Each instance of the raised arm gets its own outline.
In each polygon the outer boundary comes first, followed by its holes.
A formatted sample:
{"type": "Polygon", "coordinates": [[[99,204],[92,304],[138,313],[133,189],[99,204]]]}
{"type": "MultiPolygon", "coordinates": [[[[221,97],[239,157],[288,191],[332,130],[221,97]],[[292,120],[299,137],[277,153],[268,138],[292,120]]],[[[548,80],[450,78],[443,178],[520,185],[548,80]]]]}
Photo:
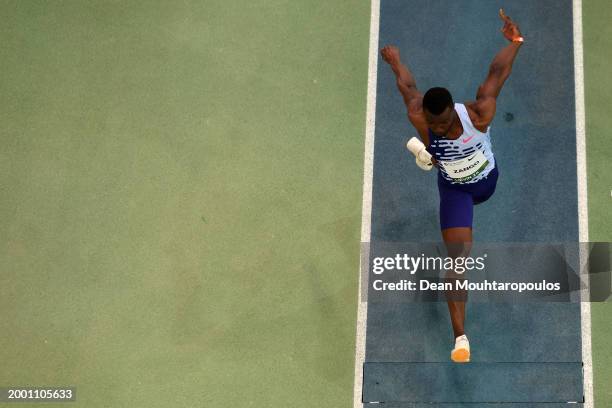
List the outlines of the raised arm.
{"type": "Polygon", "coordinates": [[[476,99],[475,110],[479,117],[477,126],[488,126],[493,119],[495,112],[496,104],[496,100],[506,80],[510,75],[513,63],[519,49],[523,43],[523,38],[517,25],[500,9],[499,15],[504,22],[504,26],[501,30],[504,36],[510,43],[503,48],[494,58],[490,66],[487,77],[477,92],[476,99]]]}
{"type": "Polygon", "coordinates": [[[419,105],[422,99],[422,95],[418,90],[413,76],[407,67],[401,62],[399,49],[396,46],[388,45],[381,50],[382,57],[390,66],[396,77],[397,86],[404,100],[406,106],[410,114],[412,105],[412,110],[419,105]]]}
{"type": "Polygon", "coordinates": [[[416,87],[416,83],[413,76],[407,67],[401,62],[399,50],[396,46],[388,45],[381,50],[382,57],[390,66],[396,77],[397,86],[402,96],[408,112],[408,117],[410,121],[415,128],[427,146],[428,140],[427,126],[422,109],[422,102],[423,96],[416,87]]]}

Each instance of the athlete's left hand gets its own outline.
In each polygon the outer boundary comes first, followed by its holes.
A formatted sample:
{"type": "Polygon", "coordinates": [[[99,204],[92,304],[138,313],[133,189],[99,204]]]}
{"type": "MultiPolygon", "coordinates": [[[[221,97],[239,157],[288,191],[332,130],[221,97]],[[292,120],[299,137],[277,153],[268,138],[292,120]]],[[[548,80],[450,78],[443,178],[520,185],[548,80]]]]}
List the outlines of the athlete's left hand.
{"type": "Polygon", "coordinates": [[[504,25],[501,30],[505,38],[510,41],[515,42],[522,42],[523,37],[521,36],[520,30],[517,24],[511,20],[509,16],[504,13],[503,9],[500,8],[499,12],[500,18],[504,21],[504,25]]]}

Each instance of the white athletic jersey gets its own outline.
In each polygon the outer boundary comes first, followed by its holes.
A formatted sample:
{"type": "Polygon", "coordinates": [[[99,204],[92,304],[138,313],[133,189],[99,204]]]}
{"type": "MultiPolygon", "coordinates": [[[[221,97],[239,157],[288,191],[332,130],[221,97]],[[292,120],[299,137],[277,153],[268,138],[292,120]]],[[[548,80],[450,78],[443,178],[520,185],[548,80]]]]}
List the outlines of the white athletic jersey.
{"type": "Polygon", "coordinates": [[[443,179],[451,183],[474,183],[486,177],[495,166],[495,161],[491,146],[489,125],[484,133],[476,129],[472,123],[465,105],[455,102],[454,108],[460,119],[464,132],[459,138],[452,140],[437,136],[428,129],[430,143],[427,149],[439,163],[439,172],[443,179]]]}

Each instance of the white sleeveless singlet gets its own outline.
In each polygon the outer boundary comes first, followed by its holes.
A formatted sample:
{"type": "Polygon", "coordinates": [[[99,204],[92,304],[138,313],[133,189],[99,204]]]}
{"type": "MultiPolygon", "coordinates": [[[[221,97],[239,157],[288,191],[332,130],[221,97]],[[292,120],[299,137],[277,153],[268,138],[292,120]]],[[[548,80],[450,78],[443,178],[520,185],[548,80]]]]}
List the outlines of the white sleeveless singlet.
{"type": "Polygon", "coordinates": [[[495,166],[495,159],[492,151],[489,126],[484,133],[476,129],[472,123],[464,104],[455,103],[454,107],[460,119],[463,129],[463,133],[459,138],[452,140],[437,136],[428,129],[430,143],[427,150],[434,156],[439,163],[439,173],[447,181],[454,184],[474,183],[486,177],[495,166]]]}

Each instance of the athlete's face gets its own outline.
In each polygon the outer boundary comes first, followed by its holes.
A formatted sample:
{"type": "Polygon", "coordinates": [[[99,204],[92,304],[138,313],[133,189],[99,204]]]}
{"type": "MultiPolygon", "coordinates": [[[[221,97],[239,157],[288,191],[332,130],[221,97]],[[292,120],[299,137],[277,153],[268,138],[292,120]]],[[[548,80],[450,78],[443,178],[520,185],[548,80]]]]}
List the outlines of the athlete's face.
{"type": "Polygon", "coordinates": [[[454,109],[448,106],[445,111],[438,115],[434,115],[429,112],[425,109],[424,111],[426,120],[429,127],[433,133],[439,136],[446,136],[450,129],[452,125],[454,118],[454,109]]]}

